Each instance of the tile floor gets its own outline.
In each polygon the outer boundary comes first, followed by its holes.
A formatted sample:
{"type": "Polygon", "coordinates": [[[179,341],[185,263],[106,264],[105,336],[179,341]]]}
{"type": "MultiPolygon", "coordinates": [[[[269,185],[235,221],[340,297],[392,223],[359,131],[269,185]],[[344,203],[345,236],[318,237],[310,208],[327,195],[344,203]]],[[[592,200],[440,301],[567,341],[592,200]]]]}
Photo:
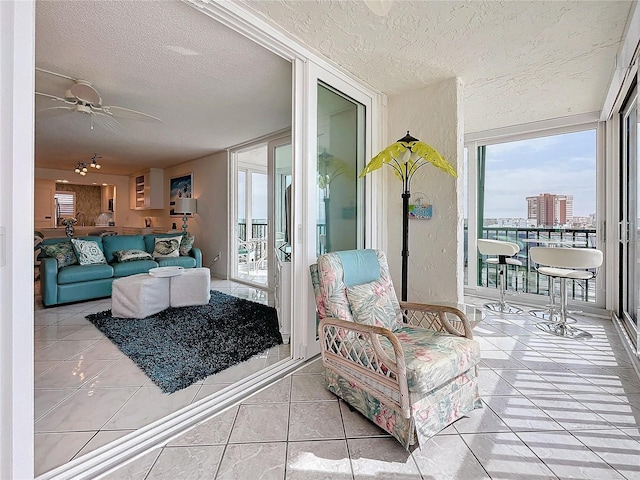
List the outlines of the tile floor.
{"type": "Polygon", "coordinates": [[[323,387],[320,364],[317,360],[229,409],[105,476],[109,479],[236,479],[240,480],[389,479],[471,480],[486,479],[640,479],[640,380],[623,352],[621,343],[610,321],[587,317],[578,317],[581,326],[594,334],[589,341],[569,340],[551,336],[537,330],[533,316],[525,315],[489,316],[474,329],[483,351],[480,380],[484,406],[447,428],[420,448],[407,452],[393,439],[339,401],[323,387]]]}
{"type": "MultiPolygon", "coordinates": [[[[45,309],[37,296],[35,306],[34,350],[35,376],[35,473],[38,475],[91,451],[136,429],[201,399],[284,358],[289,358],[289,344],[275,347],[249,360],[210,377],[172,395],[165,395],[149,380],[129,358],[125,356],[84,317],[88,314],[111,308],[110,298],[45,309]]],[[[212,278],[212,289],[263,303],[269,303],[263,292],[235,283],[212,278]]]]}
{"type": "MultiPolygon", "coordinates": [[[[534,317],[523,315],[489,315],[473,330],[482,348],[483,359],[480,378],[484,407],[444,430],[421,448],[406,453],[398,443],[325,390],[318,360],[235,406],[103,477],[111,479],[325,479],[573,479],[640,479],[640,383],[609,320],[578,316],[579,324],[595,336],[586,342],[550,336],[536,329],[534,317]]],[[[110,308],[109,299],[44,310],[37,307],[35,316],[36,424],[36,470],[38,474],[105,444],[143,425],[221,388],[287,354],[281,351],[266,353],[244,367],[236,367],[170,396],[164,396],[83,318],[85,314],[110,308]]],[[[256,290],[220,281],[213,288],[258,300],[256,290]]]]}

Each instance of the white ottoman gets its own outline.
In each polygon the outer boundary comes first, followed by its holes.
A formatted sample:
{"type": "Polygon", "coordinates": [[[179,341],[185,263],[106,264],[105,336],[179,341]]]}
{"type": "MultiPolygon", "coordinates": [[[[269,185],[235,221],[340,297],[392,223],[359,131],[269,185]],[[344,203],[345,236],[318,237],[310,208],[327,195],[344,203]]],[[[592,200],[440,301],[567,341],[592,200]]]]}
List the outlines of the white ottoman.
{"type": "Polygon", "coordinates": [[[170,306],[170,278],[164,278],[154,277],[148,274],[144,273],[116,279],[112,284],[112,316],[124,318],[144,318],[162,311],[170,306]]]}
{"type": "Polygon", "coordinates": [[[183,270],[183,274],[171,277],[170,294],[170,303],[171,307],[181,307],[207,304],[210,299],[210,268],[191,268],[183,270]]]}

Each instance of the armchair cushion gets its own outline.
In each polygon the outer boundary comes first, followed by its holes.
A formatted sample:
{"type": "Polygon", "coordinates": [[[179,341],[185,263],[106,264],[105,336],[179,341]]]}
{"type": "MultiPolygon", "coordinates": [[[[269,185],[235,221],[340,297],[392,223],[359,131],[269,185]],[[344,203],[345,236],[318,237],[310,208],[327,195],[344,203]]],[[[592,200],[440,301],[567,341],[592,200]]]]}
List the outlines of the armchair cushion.
{"type": "MultiPolygon", "coordinates": [[[[394,333],[400,342],[405,356],[408,387],[410,392],[428,393],[467,371],[479,363],[480,359],[480,350],[478,342],[472,341],[465,338],[422,328],[406,327],[401,327],[394,333]]],[[[388,340],[382,338],[381,343],[387,354],[393,358],[393,347],[388,340]]]]}
{"type": "Polygon", "coordinates": [[[400,327],[398,320],[401,319],[401,311],[396,310],[390,294],[390,285],[380,280],[359,285],[347,286],[346,291],[347,296],[352,312],[354,320],[358,323],[382,327],[394,331],[400,327]]]}

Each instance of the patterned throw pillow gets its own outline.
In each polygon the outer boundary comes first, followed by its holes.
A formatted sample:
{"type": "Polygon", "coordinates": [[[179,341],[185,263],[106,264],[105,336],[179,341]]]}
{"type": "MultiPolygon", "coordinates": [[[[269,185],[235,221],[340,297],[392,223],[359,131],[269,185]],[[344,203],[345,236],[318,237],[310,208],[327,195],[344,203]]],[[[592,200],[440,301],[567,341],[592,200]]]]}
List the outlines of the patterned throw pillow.
{"type": "Polygon", "coordinates": [[[93,241],[80,240],[76,239],[71,239],[72,244],[80,265],[105,264],[107,263],[104,255],[97,242],[93,241]]]}
{"type": "Polygon", "coordinates": [[[364,284],[351,286],[346,288],[347,297],[349,301],[354,319],[358,323],[383,327],[393,331],[400,327],[397,320],[400,316],[401,312],[395,310],[389,291],[392,287],[382,280],[377,280],[372,282],[364,284]]]}
{"type": "Polygon", "coordinates": [[[193,246],[195,240],[195,236],[193,235],[183,235],[181,241],[179,249],[179,255],[182,256],[188,256],[193,246]]]}
{"type": "Polygon", "coordinates": [[[153,260],[152,255],[142,250],[130,249],[132,250],[121,250],[112,252],[114,256],[118,262],[126,262],[140,260],[153,260]]]}
{"type": "Polygon", "coordinates": [[[51,244],[42,246],[42,250],[46,256],[57,259],[58,269],[69,265],[78,264],[78,260],[71,243],[69,242],[61,242],[59,243],[51,244]]]}
{"type": "Polygon", "coordinates": [[[153,258],[164,257],[175,257],[179,256],[179,248],[181,240],[181,235],[176,237],[160,238],[155,238],[155,245],[153,253],[153,258]]]}

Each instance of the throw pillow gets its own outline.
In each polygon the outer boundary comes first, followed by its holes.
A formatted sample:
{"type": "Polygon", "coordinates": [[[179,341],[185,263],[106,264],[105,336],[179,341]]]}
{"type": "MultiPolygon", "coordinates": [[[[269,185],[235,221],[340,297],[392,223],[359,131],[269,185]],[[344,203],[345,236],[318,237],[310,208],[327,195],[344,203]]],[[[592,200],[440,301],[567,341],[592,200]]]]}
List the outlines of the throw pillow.
{"type": "Polygon", "coordinates": [[[392,287],[382,280],[377,280],[369,283],[351,286],[346,288],[347,297],[349,301],[354,319],[358,323],[383,327],[393,331],[397,330],[400,326],[397,321],[401,314],[401,312],[395,310],[389,291],[392,287]]]}
{"type": "Polygon", "coordinates": [[[153,258],[164,257],[175,257],[179,256],[179,248],[181,240],[181,235],[176,237],[162,238],[156,238],[154,250],[152,254],[153,258]]]}
{"type": "Polygon", "coordinates": [[[193,246],[195,240],[195,236],[193,235],[183,235],[181,241],[179,249],[179,252],[180,256],[188,256],[193,246]]]}
{"type": "Polygon", "coordinates": [[[58,269],[69,265],[78,264],[78,260],[71,243],[69,242],[61,242],[59,243],[51,244],[42,246],[42,250],[46,256],[57,259],[58,269]]]}
{"type": "Polygon", "coordinates": [[[114,256],[118,262],[126,262],[140,260],[153,260],[152,255],[142,250],[131,249],[129,250],[120,250],[112,252],[114,256]]]}
{"type": "Polygon", "coordinates": [[[105,264],[107,263],[104,255],[97,242],[93,241],[80,240],[76,239],[71,239],[72,244],[80,265],[105,264]]]}

